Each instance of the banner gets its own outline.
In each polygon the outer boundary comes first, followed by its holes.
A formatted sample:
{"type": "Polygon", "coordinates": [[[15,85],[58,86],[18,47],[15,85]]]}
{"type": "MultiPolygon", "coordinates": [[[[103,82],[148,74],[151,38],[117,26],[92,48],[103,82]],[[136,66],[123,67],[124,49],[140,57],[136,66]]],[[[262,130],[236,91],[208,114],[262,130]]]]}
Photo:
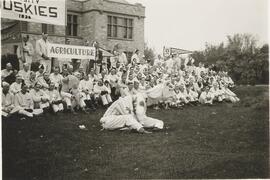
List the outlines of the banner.
{"type": "Polygon", "coordinates": [[[0,0],[1,4],[1,17],[4,18],[12,19],[31,22],[50,24],[61,25],[66,25],[66,11],[65,0],[0,0]]]}
{"type": "Polygon", "coordinates": [[[95,59],[95,55],[96,51],[95,47],[83,46],[66,45],[60,44],[53,44],[49,43],[48,46],[48,57],[62,58],[75,59],[95,59]]]}
{"type": "Polygon", "coordinates": [[[175,48],[171,48],[171,54],[189,54],[194,52],[187,50],[186,50],[175,48]]]}

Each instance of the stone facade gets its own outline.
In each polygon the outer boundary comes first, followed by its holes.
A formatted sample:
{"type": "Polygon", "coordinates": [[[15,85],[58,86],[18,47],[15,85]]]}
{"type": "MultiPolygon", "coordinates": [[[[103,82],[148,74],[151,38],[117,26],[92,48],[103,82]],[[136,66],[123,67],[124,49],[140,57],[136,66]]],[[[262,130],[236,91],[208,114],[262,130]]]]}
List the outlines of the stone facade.
{"type": "MultiPolygon", "coordinates": [[[[54,26],[54,33],[49,35],[48,41],[55,43],[64,43],[66,38],[70,39],[72,45],[83,45],[84,41],[87,40],[91,42],[95,41],[99,42],[100,47],[107,50],[112,51],[116,44],[120,44],[125,52],[133,52],[136,48],[143,52],[144,46],[144,28],[145,8],[140,4],[130,4],[122,0],[87,0],[83,1],[67,0],[67,14],[77,15],[78,19],[78,31],[77,36],[66,36],[66,26],[54,26]],[[131,40],[125,39],[114,39],[107,36],[107,21],[108,16],[113,16],[125,18],[133,19],[133,37],[131,40]]],[[[27,34],[30,36],[30,40],[35,47],[36,40],[41,38],[42,29],[42,25],[39,23],[33,23],[27,22],[27,31],[22,31],[22,34],[27,34]]],[[[20,44],[19,40],[15,41],[6,40],[2,40],[2,54],[10,53],[13,54],[15,50],[14,49],[15,46],[20,44]]]]}

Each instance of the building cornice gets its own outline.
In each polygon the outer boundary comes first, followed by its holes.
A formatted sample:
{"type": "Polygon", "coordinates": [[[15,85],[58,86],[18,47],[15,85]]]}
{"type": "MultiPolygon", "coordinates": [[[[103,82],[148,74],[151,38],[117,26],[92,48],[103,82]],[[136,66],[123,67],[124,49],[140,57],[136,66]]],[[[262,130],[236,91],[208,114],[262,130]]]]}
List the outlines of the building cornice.
{"type": "Polygon", "coordinates": [[[119,2],[108,0],[102,0],[110,3],[112,3],[119,4],[131,6],[136,7],[144,8],[146,7],[141,4],[139,5],[140,4],[135,4],[125,3],[119,2]]]}
{"type": "Polygon", "coordinates": [[[72,10],[68,10],[66,11],[75,13],[79,14],[83,14],[86,13],[95,12],[95,11],[100,13],[101,14],[105,13],[112,14],[116,14],[126,16],[134,17],[138,17],[139,19],[141,18],[145,18],[145,16],[136,15],[123,13],[111,11],[104,10],[98,9],[89,9],[91,10],[81,11],[72,10]]]}

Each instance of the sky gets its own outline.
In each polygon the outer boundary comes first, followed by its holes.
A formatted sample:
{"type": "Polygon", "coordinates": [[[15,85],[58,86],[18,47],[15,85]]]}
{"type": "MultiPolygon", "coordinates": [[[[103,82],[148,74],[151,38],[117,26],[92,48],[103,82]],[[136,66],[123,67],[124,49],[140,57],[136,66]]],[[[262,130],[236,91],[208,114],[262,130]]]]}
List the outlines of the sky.
{"type": "Polygon", "coordinates": [[[268,5],[267,0],[126,0],[131,3],[142,3],[146,8],[145,17],[145,40],[150,47],[154,48],[157,53],[161,53],[164,46],[172,47],[194,51],[204,49],[206,42],[212,44],[218,44],[226,41],[226,36],[238,33],[249,33],[254,35],[258,40],[258,44],[261,45],[268,42],[268,5]]]}

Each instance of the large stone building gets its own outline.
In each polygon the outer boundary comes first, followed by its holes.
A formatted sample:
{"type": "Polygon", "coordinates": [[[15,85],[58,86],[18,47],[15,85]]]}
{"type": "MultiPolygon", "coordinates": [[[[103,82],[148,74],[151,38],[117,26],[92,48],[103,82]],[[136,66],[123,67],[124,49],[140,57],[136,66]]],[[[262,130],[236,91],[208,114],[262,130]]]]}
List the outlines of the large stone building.
{"type": "Polygon", "coordinates": [[[14,54],[18,45],[20,44],[20,34],[27,34],[30,36],[30,40],[35,48],[35,41],[41,38],[41,33],[45,31],[49,34],[49,41],[55,43],[65,43],[65,39],[69,38],[72,45],[83,45],[86,40],[92,42],[96,41],[99,42],[100,47],[111,52],[118,43],[126,53],[128,58],[136,48],[143,52],[144,46],[144,29],[145,7],[140,4],[131,4],[123,0],[67,0],[67,26],[61,26],[29,22],[7,21],[6,19],[2,19],[2,28],[1,30],[2,54],[8,54],[6,53],[14,54]]]}

